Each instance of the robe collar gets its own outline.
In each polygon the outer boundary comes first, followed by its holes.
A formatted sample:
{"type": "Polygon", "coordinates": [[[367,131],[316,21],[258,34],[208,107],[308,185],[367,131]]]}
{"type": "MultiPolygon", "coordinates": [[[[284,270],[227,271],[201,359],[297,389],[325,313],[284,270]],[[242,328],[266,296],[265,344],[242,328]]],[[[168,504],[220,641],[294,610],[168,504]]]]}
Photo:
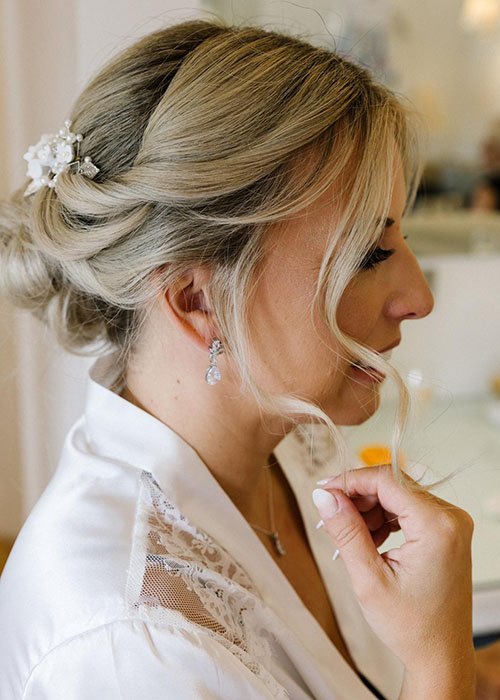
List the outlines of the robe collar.
{"type": "MultiPolygon", "coordinates": [[[[333,688],[341,699],[373,700],[373,696],[333,644],[313,615],[309,611],[257,535],[212,474],[194,448],[170,427],[120,396],[121,387],[116,382],[118,362],[116,352],[99,357],[90,368],[85,407],[85,429],[90,448],[98,454],[152,473],[164,493],[189,520],[224,547],[249,575],[264,602],[268,605],[292,634],[280,640],[317,699],[330,699],[333,688]]],[[[341,559],[332,562],[333,544],[326,533],[315,529],[319,515],[310,497],[317,479],[333,474],[331,463],[311,463],[311,455],[300,434],[294,431],[282,440],[274,451],[296,497],[313,554],[324,581],[343,636],[353,659],[360,670],[388,698],[398,698],[403,672],[402,664],[376,636],[366,622],[351,588],[347,572],[341,559]]]]}

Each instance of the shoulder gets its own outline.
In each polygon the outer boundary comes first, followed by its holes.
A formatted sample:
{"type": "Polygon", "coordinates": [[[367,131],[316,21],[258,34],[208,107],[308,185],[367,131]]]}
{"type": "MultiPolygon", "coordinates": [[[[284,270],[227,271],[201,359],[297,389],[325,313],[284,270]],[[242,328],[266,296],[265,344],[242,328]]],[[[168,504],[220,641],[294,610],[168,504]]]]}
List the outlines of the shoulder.
{"type": "Polygon", "coordinates": [[[13,689],[4,696],[18,698],[17,692],[33,669],[45,655],[68,639],[74,638],[88,630],[127,615],[124,597],[131,547],[131,539],[140,492],[141,472],[85,452],[67,443],[56,472],[24,524],[15,543],[0,580],[0,698],[5,688],[13,689]]]}
{"type": "Polygon", "coordinates": [[[207,697],[224,699],[245,698],[261,700],[273,697],[262,681],[253,674],[228,650],[213,637],[192,625],[158,625],[143,620],[126,618],[92,629],[66,640],[46,654],[32,671],[23,691],[23,700],[46,698],[53,700],[89,700],[104,697],[108,700],[135,700],[142,697],[152,698],[173,697],[180,700],[207,697]]]}
{"type": "MultiPolygon", "coordinates": [[[[153,679],[174,670],[170,660],[183,658],[188,667],[217,675],[218,657],[240,678],[249,678],[256,686],[271,687],[273,683],[265,663],[269,650],[258,623],[261,603],[249,576],[209,534],[186,518],[172,493],[163,491],[150,471],[95,452],[79,424],[66,442],[57,471],[23,528],[0,586],[0,625],[5,633],[0,643],[5,673],[0,673],[0,697],[4,688],[17,690],[5,695],[16,698],[20,687],[35,688],[26,698],[72,698],[70,693],[59,693],[57,684],[64,684],[72,674],[83,683],[105,684],[90,697],[127,697],[120,685],[106,692],[113,675],[115,684],[125,682],[131,674],[130,687],[144,683],[141,667],[150,664],[153,679]],[[35,690],[48,682],[47,691],[35,690]]],[[[138,691],[129,697],[140,697],[148,693],[138,691]]]]}
{"type": "Polygon", "coordinates": [[[111,469],[105,476],[70,484],[63,479],[45,503],[41,503],[22,537],[1,588],[0,618],[6,634],[2,642],[2,663],[7,664],[0,684],[0,696],[6,690],[8,697],[66,699],[160,697],[158,689],[171,680],[169,674],[184,678],[185,696],[177,686],[171,697],[200,697],[188,688],[204,682],[214,697],[280,697],[267,692],[277,685],[263,662],[269,651],[256,626],[259,602],[248,576],[216,541],[189,521],[159,486],[150,472],[135,470],[135,477],[115,480],[111,469]],[[76,487],[85,492],[74,498],[69,493],[76,487]],[[69,494],[63,504],[56,505],[62,494],[69,494]],[[59,508],[55,519],[49,511],[59,508]],[[25,686],[24,696],[17,694],[25,686]],[[224,691],[215,689],[219,682],[224,691]],[[249,686],[248,695],[241,688],[249,686]],[[54,529],[53,518],[60,528],[54,529]]]}

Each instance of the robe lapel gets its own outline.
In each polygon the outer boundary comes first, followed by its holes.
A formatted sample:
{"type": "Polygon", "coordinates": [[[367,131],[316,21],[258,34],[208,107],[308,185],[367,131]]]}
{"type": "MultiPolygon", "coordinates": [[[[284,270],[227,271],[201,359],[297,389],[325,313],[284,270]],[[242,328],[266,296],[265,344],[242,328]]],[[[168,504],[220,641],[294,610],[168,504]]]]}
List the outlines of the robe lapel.
{"type": "Polygon", "coordinates": [[[255,585],[262,599],[269,608],[269,623],[284,649],[297,668],[316,700],[332,700],[332,691],[336,692],[336,700],[373,700],[373,696],[335,647],[322,628],[304,604],[256,534],[196,453],[184,443],[178,443],[183,454],[169,461],[162,469],[154,473],[162,490],[171,497],[183,514],[217,541],[245,570],[255,585]],[[191,454],[186,451],[187,446],[191,454]]]}
{"type": "MultiPolygon", "coordinates": [[[[90,373],[91,380],[87,389],[86,428],[89,445],[100,454],[152,473],[165,494],[188,519],[222,545],[247,573],[267,606],[270,626],[311,691],[315,700],[373,700],[373,695],[347,663],[302,601],[256,534],[193,448],[169,427],[119,396],[111,387],[114,355],[106,355],[95,362],[90,373]]],[[[344,637],[355,661],[373,684],[386,692],[387,700],[396,700],[393,660],[390,654],[371,632],[354,598],[341,561],[331,562],[332,545],[323,533],[314,530],[318,518],[310,494],[318,475],[311,476],[303,466],[309,463],[292,433],[282,441],[275,452],[289,480],[301,509],[312,550],[324,579],[344,637]],[[383,678],[390,670],[390,681],[383,678]]]]}
{"type": "Polygon", "coordinates": [[[319,515],[312,501],[311,492],[316,487],[316,481],[339,472],[328,453],[328,449],[318,440],[318,448],[312,456],[307,443],[302,440],[297,432],[292,432],[278,446],[274,452],[287,477],[297,499],[312,552],[322,576],[343,637],[357,667],[368,679],[389,700],[397,700],[400,692],[404,670],[403,664],[375,634],[364,618],[361,608],[353,592],[347,570],[341,558],[331,561],[335,547],[328,535],[322,530],[315,530],[319,515]]]}

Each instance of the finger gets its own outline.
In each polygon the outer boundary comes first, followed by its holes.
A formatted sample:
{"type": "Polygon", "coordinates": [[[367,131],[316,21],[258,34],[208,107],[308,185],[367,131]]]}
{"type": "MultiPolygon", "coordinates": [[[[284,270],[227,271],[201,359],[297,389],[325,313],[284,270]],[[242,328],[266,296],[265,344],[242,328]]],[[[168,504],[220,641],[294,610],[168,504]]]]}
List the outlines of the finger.
{"type": "Polygon", "coordinates": [[[378,500],[376,496],[361,496],[357,497],[350,498],[356,506],[360,512],[365,512],[370,510],[378,504],[378,500]]]}
{"type": "Polygon", "coordinates": [[[369,530],[373,532],[380,528],[384,524],[386,523],[386,519],[383,510],[379,504],[369,511],[362,514],[362,516],[369,530]]]}
{"type": "MultiPolygon", "coordinates": [[[[359,496],[357,497],[352,497],[351,499],[361,513],[367,512],[373,509],[375,506],[380,505],[377,496],[359,496]]],[[[397,523],[398,516],[391,512],[383,509],[384,514],[387,521],[394,521],[396,524],[395,530],[400,528],[398,521],[397,523]]],[[[379,466],[386,466],[384,465],[376,465],[379,466]]]]}
{"type": "Polygon", "coordinates": [[[370,531],[373,531],[380,527],[386,521],[391,531],[397,531],[401,529],[398,518],[394,513],[387,511],[378,503],[378,499],[375,497],[360,497],[351,499],[363,517],[370,531]]]}
{"type": "Polygon", "coordinates": [[[391,531],[394,532],[401,530],[401,526],[400,526],[398,517],[391,513],[388,513],[384,510],[386,521],[391,531]],[[390,516],[392,517],[387,517],[390,516]]]}
{"type": "Polygon", "coordinates": [[[370,533],[362,516],[352,502],[341,490],[337,489],[333,493],[324,489],[314,489],[313,494],[313,499],[323,521],[325,530],[329,533],[338,549],[347,569],[355,592],[363,590],[367,586],[374,586],[383,576],[382,569],[386,567],[386,563],[379,554],[373,541],[370,533]]]}
{"type": "MultiPolygon", "coordinates": [[[[410,492],[399,485],[394,476],[390,466],[376,467],[360,468],[347,472],[346,477],[349,499],[355,499],[361,496],[375,496],[383,509],[399,520],[399,525],[407,539],[420,539],[425,532],[426,524],[433,515],[437,506],[441,507],[442,500],[428,492],[410,492]]],[[[335,476],[324,485],[322,489],[329,490],[334,489],[343,491],[343,481],[342,476],[335,476]]],[[[403,478],[415,483],[413,479],[404,473],[403,478]]]]}
{"type": "MultiPolygon", "coordinates": [[[[357,497],[352,497],[351,499],[361,513],[367,512],[371,510],[376,506],[380,505],[377,496],[359,496],[357,497]]],[[[396,527],[393,529],[400,529],[399,523],[397,522],[398,516],[392,512],[382,509],[384,514],[385,519],[389,522],[393,521],[396,523],[396,527]]]]}
{"type": "Polygon", "coordinates": [[[383,524],[383,522],[388,522],[392,531],[396,531],[401,529],[398,520],[398,516],[393,513],[382,508],[376,496],[363,496],[351,499],[359,511],[363,516],[368,527],[371,531],[375,530],[383,524]]]}
{"type": "Polygon", "coordinates": [[[385,542],[392,532],[390,528],[386,522],[380,528],[373,532],[371,534],[375,547],[378,548],[385,542]]]}

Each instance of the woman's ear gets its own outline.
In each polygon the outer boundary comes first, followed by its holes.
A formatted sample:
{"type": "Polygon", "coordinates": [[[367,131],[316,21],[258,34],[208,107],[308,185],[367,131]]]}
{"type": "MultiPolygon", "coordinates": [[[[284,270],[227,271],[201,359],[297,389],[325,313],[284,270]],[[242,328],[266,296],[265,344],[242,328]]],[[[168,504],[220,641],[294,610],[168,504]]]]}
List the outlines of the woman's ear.
{"type": "Polygon", "coordinates": [[[217,337],[217,330],[214,326],[214,321],[208,294],[208,290],[211,278],[210,271],[206,268],[199,266],[195,266],[186,270],[184,274],[172,283],[168,289],[164,290],[162,297],[162,305],[170,320],[180,330],[187,335],[189,339],[205,351],[210,345],[214,337],[217,337]]]}

